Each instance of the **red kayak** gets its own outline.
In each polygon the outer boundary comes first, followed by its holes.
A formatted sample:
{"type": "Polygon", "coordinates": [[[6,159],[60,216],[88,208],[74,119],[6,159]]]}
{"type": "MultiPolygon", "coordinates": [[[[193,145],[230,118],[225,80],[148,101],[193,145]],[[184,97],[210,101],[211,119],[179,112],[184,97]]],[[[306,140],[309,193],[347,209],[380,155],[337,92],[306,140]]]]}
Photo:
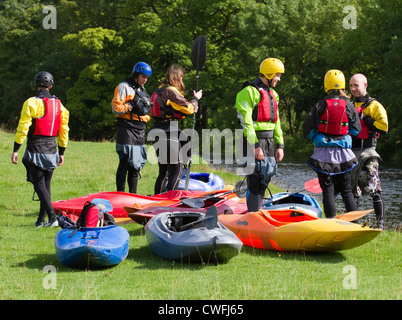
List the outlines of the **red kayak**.
{"type": "Polygon", "coordinates": [[[207,192],[203,191],[193,191],[175,190],[152,196],[145,196],[136,194],[121,192],[100,192],[86,195],[81,197],[65,200],[54,201],[52,204],[56,213],[63,212],[68,215],[71,214],[78,216],[81,212],[85,202],[98,198],[109,200],[114,210],[109,213],[116,218],[127,218],[128,214],[125,207],[131,212],[140,210],[148,207],[152,205],[167,206],[186,206],[182,202],[185,198],[193,209],[201,201],[205,203],[202,207],[210,206],[219,202],[224,199],[228,201],[226,206],[220,205],[221,210],[234,210],[238,213],[246,208],[245,202],[241,203],[237,197],[233,193],[226,189],[226,190],[211,191],[207,192]],[[196,200],[190,199],[201,199],[195,204],[196,200]],[[220,196],[222,193],[222,199],[220,196]]]}

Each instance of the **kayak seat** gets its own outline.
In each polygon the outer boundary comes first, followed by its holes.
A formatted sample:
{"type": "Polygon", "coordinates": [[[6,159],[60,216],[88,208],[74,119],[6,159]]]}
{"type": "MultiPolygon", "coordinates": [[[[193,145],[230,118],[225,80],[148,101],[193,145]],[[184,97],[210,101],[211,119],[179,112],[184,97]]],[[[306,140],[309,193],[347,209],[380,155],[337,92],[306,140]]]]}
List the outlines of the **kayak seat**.
{"type": "Polygon", "coordinates": [[[260,211],[261,215],[272,225],[277,227],[288,224],[289,222],[278,221],[276,218],[279,218],[277,217],[274,218],[269,211],[265,210],[262,211],[260,211]]]}
{"type": "Polygon", "coordinates": [[[317,218],[312,216],[311,216],[302,212],[293,210],[261,210],[262,214],[267,221],[271,224],[275,226],[281,226],[292,223],[306,221],[310,220],[314,220],[317,218]]]}

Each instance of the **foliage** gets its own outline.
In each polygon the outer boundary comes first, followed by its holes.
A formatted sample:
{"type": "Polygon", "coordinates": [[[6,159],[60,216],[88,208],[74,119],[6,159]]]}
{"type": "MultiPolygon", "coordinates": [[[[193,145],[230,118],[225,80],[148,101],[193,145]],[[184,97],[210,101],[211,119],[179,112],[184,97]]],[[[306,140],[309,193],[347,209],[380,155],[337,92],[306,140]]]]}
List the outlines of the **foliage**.
{"type": "MultiPolygon", "coordinates": [[[[394,0],[323,0],[272,0],[268,1],[250,0],[139,0],[97,1],[96,6],[89,0],[60,0],[53,3],[57,11],[57,29],[44,29],[42,22],[46,15],[43,11],[44,4],[38,0],[19,1],[5,0],[0,5],[0,65],[1,99],[0,114],[1,124],[15,129],[23,100],[34,94],[32,80],[37,71],[45,69],[53,74],[56,82],[53,91],[71,112],[71,138],[90,140],[114,139],[114,118],[109,108],[115,86],[129,75],[135,62],[144,61],[151,65],[153,74],[146,86],[151,93],[162,79],[168,66],[173,63],[181,64],[187,71],[185,81],[189,98],[194,87],[195,74],[190,59],[192,40],[204,33],[208,41],[208,54],[206,64],[200,75],[200,87],[204,92],[196,127],[199,131],[204,128],[234,129],[239,127],[234,106],[235,97],[245,81],[253,80],[257,75],[260,62],[268,56],[278,57],[285,62],[285,73],[279,86],[281,120],[284,124],[287,153],[302,153],[309,149],[307,141],[302,137],[301,126],[306,112],[324,95],[322,85],[325,72],[333,68],[341,69],[348,78],[357,71],[366,74],[369,80],[369,93],[385,105],[390,116],[389,134],[380,140],[379,148],[384,158],[398,160],[402,154],[402,123],[397,120],[401,114],[400,81],[402,40],[402,22],[401,3],[394,0]],[[350,12],[344,10],[347,5],[356,8],[356,28],[345,28],[344,22],[350,12]]],[[[190,118],[184,125],[190,125],[190,118]]]]}

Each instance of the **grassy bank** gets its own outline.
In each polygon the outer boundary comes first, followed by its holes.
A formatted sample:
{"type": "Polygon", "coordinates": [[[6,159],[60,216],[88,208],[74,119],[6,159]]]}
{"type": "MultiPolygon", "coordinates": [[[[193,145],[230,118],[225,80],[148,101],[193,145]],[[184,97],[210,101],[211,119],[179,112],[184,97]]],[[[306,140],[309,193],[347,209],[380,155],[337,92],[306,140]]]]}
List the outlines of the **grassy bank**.
{"type": "MultiPolygon", "coordinates": [[[[123,225],[130,233],[130,248],[128,258],[116,267],[104,270],[86,271],[66,268],[58,262],[55,254],[54,237],[59,229],[34,229],[33,224],[37,218],[39,203],[31,200],[33,190],[31,185],[25,181],[25,169],[21,162],[16,166],[11,164],[10,158],[14,136],[0,131],[0,201],[0,299],[159,299],[291,299],[401,299],[401,288],[400,232],[385,231],[372,241],[356,249],[334,253],[314,254],[272,252],[244,247],[239,255],[227,263],[216,266],[173,262],[164,260],[152,255],[148,247],[142,226],[134,224],[123,225]],[[56,269],[55,288],[46,289],[47,274],[43,271],[47,265],[56,269]],[[347,282],[350,268],[356,271],[356,286],[351,288],[347,282]]],[[[94,192],[115,190],[115,175],[117,160],[113,143],[101,143],[77,142],[71,141],[67,150],[64,165],[55,171],[52,188],[53,200],[67,199],[94,192]]],[[[152,194],[157,172],[157,165],[146,164],[138,190],[139,194],[152,194]]],[[[239,177],[223,172],[216,172],[229,184],[234,185],[239,177]]],[[[205,165],[194,165],[192,171],[213,171],[205,165]]],[[[19,155],[21,161],[25,145],[19,155]]]]}

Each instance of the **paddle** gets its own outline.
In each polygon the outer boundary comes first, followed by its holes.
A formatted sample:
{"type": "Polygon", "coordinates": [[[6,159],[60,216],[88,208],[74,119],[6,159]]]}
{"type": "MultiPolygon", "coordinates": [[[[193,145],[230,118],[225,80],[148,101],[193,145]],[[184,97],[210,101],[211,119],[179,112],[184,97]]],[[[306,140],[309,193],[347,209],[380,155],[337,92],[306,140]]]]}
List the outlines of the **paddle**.
{"type": "Polygon", "coordinates": [[[320,187],[318,178],[316,178],[305,182],[304,185],[305,191],[308,191],[314,193],[321,193],[322,191],[321,187],[320,187]]]}
{"type": "Polygon", "coordinates": [[[339,219],[345,221],[352,222],[357,220],[373,212],[374,211],[373,209],[369,209],[369,210],[358,211],[354,211],[346,212],[346,213],[335,216],[335,219],[339,219]]]}
{"type": "Polygon", "coordinates": [[[208,229],[212,229],[217,226],[218,218],[218,214],[216,206],[211,206],[206,212],[203,219],[192,222],[182,226],[179,229],[179,231],[184,231],[190,229],[199,224],[203,223],[206,228],[208,229]]]}
{"type": "Polygon", "coordinates": [[[246,197],[248,189],[247,184],[245,180],[246,179],[236,182],[234,190],[235,193],[238,198],[242,198],[246,197]]]}
{"type": "Polygon", "coordinates": [[[109,200],[100,198],[93,198],[91,202],[95,204],[98,208],[99,209],[103,211],[105,214],[105,212],[108,213],[112,211],[113,211],[112,205],[111,204],[109,200]]]}
{"type": "Polygon", "coordinates": [[[204,206],[205,205],[205,201],[216,197],[220,197],[227,194],[234,193],[240,198],[242,198],[246,196],[247,190],[247,186],[248,185],[244,184],[244,180],[240,181],[238,181],[235,185],[234,189],[222,193],[218,195],[214,195],[206,197],[194,198],[190,198],[182,199],[181,202],[182,203],[192,208],[200,208],[204,206]]]}
{"type": "Polygon", "coordinates": [[[318,178],[316,178],[305,182],[304,185],[304,189],[299,191],[287,194],[282,196],[275,199],[272,199],[268,201],[263,203],[264,205],[268,204],[272,202],[276,202],[286,198],[304,191],[308,191],[314,193],[318,193],[322,192],[321,188],[319,184],[318,178]]]}
{"type": "MultiPolygon", "coordinates": [[[[204,67],[207,52],[207,48],[206,37],[203,35],[197,37],[193,42],[191,52],[191,60],[194,67],[196,71],[196,78],[195,91],[198,92],[199,71],[204,67]]],[[[187,168],[185,186],[185,190],[188,190],[190,174],[192,161],[190,156],[188,167],[187,168]]],[[[194,132],[195,126],[196,116],[193,112],[192,129],[194,132]]],[[[191,141],[192,144],[192,138],[191,141]]]]}

